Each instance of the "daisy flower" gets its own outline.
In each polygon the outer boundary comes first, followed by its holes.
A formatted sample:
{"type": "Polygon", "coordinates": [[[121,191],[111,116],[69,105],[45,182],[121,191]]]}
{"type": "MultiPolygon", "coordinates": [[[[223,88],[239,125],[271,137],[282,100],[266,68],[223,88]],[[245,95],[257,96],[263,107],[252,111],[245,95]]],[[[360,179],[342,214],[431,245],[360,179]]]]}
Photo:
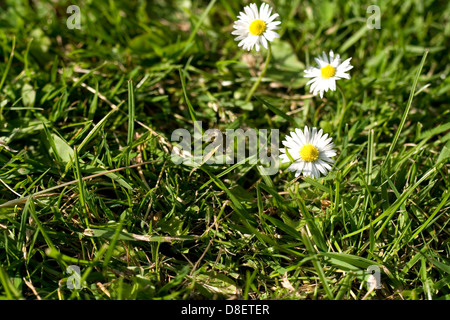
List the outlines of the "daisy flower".
{"type": "Polygon", "coordinates": [[[279,15],[276,13],[272,15],[272,8],[266,3],[261,4],[259,11],[256,4],[252,3],[244,8],[244,12],[240,12],[238,19],[233,26],[235,30],[231,33],[238,36],[234,39],[239,42],[238,46],[249,51],[255,47],[258,52],[261,44],[266,50],[268,47],[268,42],[280,37],[274,30],[280,29],[279,28],[280,21],[274,21],[279,15]]]}
{"type": "Polygon", "coordinates": [[[295,172],[295,178],[302,174],[307,177],[319,178],[321,174],[326,175],[331,169],[330,164],[334,162],[334,160],[330,158],[336,156],[336,151],[332,142],[332,138],[327,138],[329,134],[323,134],[323,130],[321,128],[317,133],[317,128],[310,129],[306,125],[303,131],[297,128],[294,132],[290,133],[282,143],[286,147],[280,149],[281,154],[280,157],[282,163],[291,162],[290,156],[294,161],[288,168],[289,171],[295,172]],[[287,148],[288,155],[286,152],[287,148]]]}
{"type": "Polygon", "coordinates": [[[315,60],[319,66],[319,68],[311,67],[305,70],[305,77],[312,78],[307,84],[311,84],[310,90],[315,96],[319,91],[321,99],[323,97],[323,93],[329,90],[336,91],[336,80],[343,78],[350,79],[350,75],[346,72],[354,68],[350,64],[351,57],[341,63],[340,54],[335,55],[332,50],[329,51],[329,59],[324,51],[321,58],[319,55],[315,60]]]}

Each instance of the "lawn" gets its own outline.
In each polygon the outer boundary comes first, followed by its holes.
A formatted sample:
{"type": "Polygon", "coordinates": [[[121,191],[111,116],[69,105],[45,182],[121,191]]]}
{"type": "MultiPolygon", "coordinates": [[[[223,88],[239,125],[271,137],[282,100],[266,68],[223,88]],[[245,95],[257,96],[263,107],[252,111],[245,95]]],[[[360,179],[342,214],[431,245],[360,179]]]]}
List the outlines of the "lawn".
{"type": "MultiPolygon", "coordinates": [[[[84,0],[76,1],[0,0],[0,298],[36,300],[196,299],[279,300],[450,300],[450,93],[450,3],[434,0],[353,1],[277,0],[268,2],[280,20],[279,37],[269,43],[271,49],[247,50],[238,46],[232,27],[249,0],[151,0],[84,0]],[[233,130],[265,132],[281,148],[289,133],[305,127],[322,129],[332,140],[336,151],[330,172],[315,178],[290,171],[290,163],[280,162],[274,173],[267,174],[268,165],[251,158],[252,141],[247,139],[243,158],[220,162],[220,153],[209,139],[194,140],[210,128],[225,134],[233,130]],[[304,71],[317,65],[315,58],[331,50],[351,62],[350,79],[337,80],[338,89],[314,95],[304,71]],[[183,131],[193,136],[183,147],[173,133],[183,131]],[[200,160],[184,149],[208,150],[200,160]]],[[[271,161],[278,160],[278,148],[272,147],[267,154],[271,161]]],[[[230,149],[240,155],[237,143],[230,149]]]]}

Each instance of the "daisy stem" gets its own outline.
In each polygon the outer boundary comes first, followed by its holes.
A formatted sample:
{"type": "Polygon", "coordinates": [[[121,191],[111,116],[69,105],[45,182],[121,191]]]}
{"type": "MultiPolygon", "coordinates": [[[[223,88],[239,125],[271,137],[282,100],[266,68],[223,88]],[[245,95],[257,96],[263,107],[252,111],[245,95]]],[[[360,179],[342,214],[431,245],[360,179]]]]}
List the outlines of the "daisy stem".
{"type": "Polygon", "coordinates": [[[249,102],[251,99],[254,93],[260,84],[262,79],[266,73],[268,66],[270,62],[271,56],[271,46],[269,42],[268,45],[268,51],[264,67],[258,79],[254,84],[248,94],[245,100],[245,102],[249,102]]]}
{"type": "Polygon", "coordinates": [[[340,93],[342,97],[343,102],[342,106],[342,110],[345,110],[346,106],[346,100],[345,95],[341,87],[337,84],[336,85],[336,86],[340,93]]]}
{"type": "MultiPolygon", "coordinates": [[[[340,124],[343,120],[343,116],[345,112],[346,106],[346,100],[345,95],[341,87],[337,84],[336,85],[336,86],[340,93],[342,97],[342,106],[341,108],[339,103],[337,106],[337,109],[336,114],[338,121],[337,125],[340,127],[340,124]]],[[[340,130],[338,130],[338,138],[340,138],[340,130]]]]}

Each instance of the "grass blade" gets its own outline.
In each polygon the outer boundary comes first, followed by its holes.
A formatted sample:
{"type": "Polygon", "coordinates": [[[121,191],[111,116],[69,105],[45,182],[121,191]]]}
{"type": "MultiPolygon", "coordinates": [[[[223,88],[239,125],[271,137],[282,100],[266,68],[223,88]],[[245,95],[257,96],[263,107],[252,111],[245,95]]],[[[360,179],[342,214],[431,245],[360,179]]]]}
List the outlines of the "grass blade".
{"type": "Polygon", "coordinates": [[[17,299],[21,299],[21,295],[17,288],[15,287],[9,278],[8,275],[4,269],[0,267],[0,283],[5,291],[7,300],[17,299]]]}
{"type": "Polygon", "coordinates": [[[409,240],[410,243],[419,233],[420,233],[426,228],[428,227],[430,223],[439,212],[441,209],[447,202],[450,196],[450,192],[447,190],[444,194],[442,199],[441,201],[434,211],[429,217],[411,236],[409,240]]]}
{"type": "Polygon", "coordinates": [[[6,79],[8,73],[10,69],[12,61],[14,56],[15,50],[16,37],[14,36],[13,35],[11,51],[10,57],[7,63],[5,71],[3,73],[2,77],[0,81],[0,90],[1,90],[3,86],[6,79]]]}
{"type": "Polygon", "coordinates": [[[302,229],[302,235],[303,241],[308,251],[310,256],[313,256],[312,261],[313,264],[317,272],[327,296],[330,300],[334,300],[334,296],[329,286],[328,281],[326,277],[322,267],[319,260],[318,261],[317,255],[309,238],[304,229],[302,229]]]}
{"type": "Polygon", "coordinates": [[[205,10],[200,17],[197,23],[193,29],[180,56],[180,58],[184,55],[191,46],[193,41],[196,36],[199,29],[205,20],[208,15],[209,11],[213,8],[214,5],[217,0],[212,0],[208,5],[205,10]]]}
{"type": "MultiPolygon", "coordinates": [[[[105,124],[107,120],[111,117],[111,115],[115,113],[118,109],[112,109],[106,116],[102,118],[86,136],[80,144],[79,144],[78,148],[78,152],[80,152],[96,135],[105,124]]],[[[133,124],[134,126],[134,121],[133,124]]]]}
{"type": "Polygon", "coordinates": [[[353,236],[362,232],[368,229],[373,225],[374,225],[388,216],[388,217],[384,222],[381,228],[377,232],[376,238],[378,238],[381,232],[396,212],[400,206],[404,203],[412,192],[424,181],[430,177],[430,175],[436,172],[436,167],[430,170],[420,179],[412,186],[405,191],[391,206],[375,219],[369,224],[355,231],[350,233],[343,236],[343,239],[353,236]]]}
{"type": "Polygon", "coordinates": [[[85,188],[85,185],[83,180],[79,162],[78,153],[77,149],[75,147],[74,150],[74,159],[73,161],[75,165],[74,169],[76,178],[78,183],[79,195],[79,199],[82,213],[83,213],[85,223],[85,227],[89,227],[89,223],[88,218],[89,211],[86,200],[86,196],[87,192],[85,188]]]}
{"type": "Polygon", "coordinates": [[[133,84],[132,80],[129,80],[128,83],[128,130],[127,143],[130,148],[133,140],[134,132],[135,111],[135,101],[133,84]]]}
{"type": "Polygon", "coordinates": [[[391,155],[393,151],[396,146],[397,142],[405,124],[408,115],[411,107],[414,96],[414,94],[418,81],[420,75],[423,67],[425,63],[426,58],[428,54],[428,49],[424,54],[421,61],[414,79],[409,98],[405,109],[399,126],[396,132],[385,159],[383,164],[383,168],[384,167],[390,158],[391,155]]]}
{"type": "Polygon", "coordinates": [[[268,102],[256,96],[254,98],[260,102],[265,106],[271,111],[277,115],[283,118],[292,124],[296,124],[296,123],[295,119],[291,116],[282,111],[278,108],[274,106],[268,102]]]}

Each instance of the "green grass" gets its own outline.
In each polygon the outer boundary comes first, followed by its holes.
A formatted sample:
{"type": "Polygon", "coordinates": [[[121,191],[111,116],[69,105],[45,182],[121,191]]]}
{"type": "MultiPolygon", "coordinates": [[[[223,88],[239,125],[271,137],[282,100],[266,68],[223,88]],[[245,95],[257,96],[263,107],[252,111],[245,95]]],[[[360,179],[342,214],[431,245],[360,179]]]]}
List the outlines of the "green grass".
{"type": "Polygon", "coordinates": [[[367,29],[367,1],[271,1],[282,22],[281,38],[272,42],[272,56],[266,73],[250,101],[245,100],[266,59],[266,51],[247,53],[238,48],[231,33],[234,20],[247,1],[228,0],[206,1],[77,1],[81,11],[81,30],[66,28],[68,1],[0,0],[0,299],[340,299],[349,300],[372,299],[450,299],[449,185],[450,131],[450,60],[448,55],[450,6],[443,1],[376,1],[381,10],[381,29],[367,29]],[[193,132],[195,120],[203,122],[203,129],[280,129],[281,139],[296,127],[319,126],[333,138],[339,152],[333,170],[323,179],[295,178],[284,164],[276,175],[266,176],[253,164],[185,166],[171,162],[171,133],[181,127],[193,132]],[[352,57],[351,80],[339,80],[341,91],[325,93],[324,100],[311,96],[302,71],[313,62],[313,56],[332,49],[344,58],[352,57]],[[83,285],[79,291],[68,289],[69,265],[80,266],[83,285]],[[382,289],[367,291],[368,266],[380,267],[382,289]]]}

